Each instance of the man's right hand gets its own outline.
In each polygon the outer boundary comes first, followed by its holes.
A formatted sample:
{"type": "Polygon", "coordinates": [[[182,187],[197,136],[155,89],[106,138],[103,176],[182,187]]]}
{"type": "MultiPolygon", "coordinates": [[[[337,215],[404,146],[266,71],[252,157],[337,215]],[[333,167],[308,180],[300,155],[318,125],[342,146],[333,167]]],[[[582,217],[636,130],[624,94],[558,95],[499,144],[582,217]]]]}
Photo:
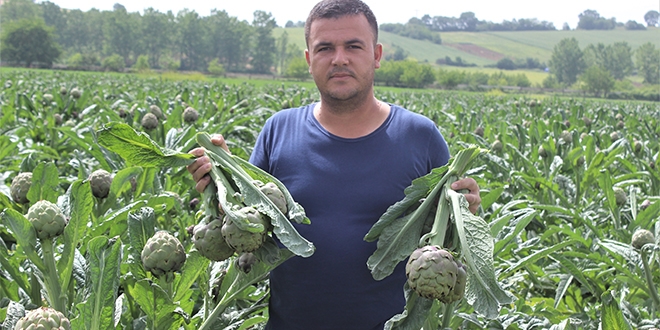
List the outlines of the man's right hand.
{"type": "MultiPolygon", "coordinates": [[[[212,168],[213,164],[211,163],[210,159],[205,153],[205,149],[200,147],[192,150],[188,152],[196,157],[196,161],[187,166],[187,170],[191,173],[196,184],[195,189],[202,194],[207,185],[212,181],[208,174],[212,168]]],[[[211,136],[211,141],[214,145],[219,146],[226,151],[229,152],[229,150],[223,136],[219,134],[211,136]]]]}

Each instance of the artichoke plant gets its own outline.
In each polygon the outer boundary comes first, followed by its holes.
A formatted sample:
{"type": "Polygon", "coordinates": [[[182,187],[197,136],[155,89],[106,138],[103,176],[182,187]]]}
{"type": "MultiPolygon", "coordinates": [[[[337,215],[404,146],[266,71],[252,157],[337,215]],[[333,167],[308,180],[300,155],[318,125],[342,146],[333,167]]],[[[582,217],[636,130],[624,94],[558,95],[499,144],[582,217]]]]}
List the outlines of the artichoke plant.
{"type": "Polygon", "coordinates": [[[406,265],[406,272],[409,287],[421,296],[428,299],[443,299],[450,294],[456,285],[458,273],[458,268],[451,253],[435,245],[428,245],[417,249],[411,254],[406,265]]]}
{"type": "Polygon", "coordinates": [[[621,188],[620,187],[617,187],[613,188],[613,189],[617,206],[621,206],[625,204],[627,200],[627,195],[625,191],[621,188]]]}
{"type": "Polygon", "coordinates": [[[16,330],[70,330],[71,328],[70,321],[60,312],[54,309],[45,307],[40,307],[29,312],[22,318],[18,320],[13,329],[16,330]]]}
{"type": "Polygon", "coordinates": [[[158,119],[164,120],[166,119],[165,116],[160,108],[156,105],[151,105],[150,108],[150,113],[154,114],[158,119]]]}
{"type": "Polygon", "coordinates": [[[90,174],[89,179],[92,192],[93,195],[98,198],[106,198],[109,193],[113,178],[111,174],[107,170],[99,169],[90,174]]]}
{"type": "Polygon", "coordinates": [[[157,116],[152,113],[148,113],[143,116],[141,123],[142,127],[146,130],[152,130],[158,127],[158,120],[157,116]]]}
{"type": "Polygon", "coordinates": [[[639,229],[634,232],[634,233],[632,237],[631,245],[635,248],[637,249],[641,249],[644,245],[648,244],[652,244],[655,243],[655,239],[653,234],[651,231],[644,229],[639,229]]]}
{"type": "MultiPolygon", "coordinates": [[[[227,243],[239,253],[248,252],[252,252],[256,250],[261,246],[265,239],[267,234],[266,230],[262,232],[250,232],[242,230],[238,227],[233,219],[226,215],[223,221],[223,225],[221,229],[222,235],[225,239],[227,243]]],[[[265,217],[252,207],[245,207],[235,212],[243,218],[236,221],[244,221],[246,220],[254,224],[260,224],[267,228],[269,225],[265,217]]]]}
{"type": "Polygon", "coordinates": [[[56,237],[62,234],[68,222],[61,210],[57,205],[46,200],[41,200],[32,205],[28,210],[27,214],[27,218],[33,226],[39,239],[46,240],[56,237]]]}
{"type": "Polygon", "coordinates": [[[193,230],[193,240],[195,248],[199,251],[201,255],[213,261],[221,261],[231,257],[234,253],[234,249],[229,246],[223,237],[221,232],[222,224],[222,219],[216,219],[208,223],[201,223],[195,226],[193,230]]]}
{"type": "Polygon", "coordinates": [[[154,276],[158,277],[178,271],[181,269],[186,260],[186,254],[182,244],[177,238],[165,231],[157,231],[146,243],[141,254],[141,260],[145,270],[150,271],[154,276]]]}
{"type": "Polygon", "coordinates": [[[273,182],[269,182],[259,188],[261,192],[265,194],[277,207],[283,214],[287,215],[287,202],[281,190],[273,182]]]}
{"type": "Polygon", "coordinates": [[[16,203],[21,204],[25,204],[29,202],[27,198],[27,194],[30,188],[32,180],[32,172],[22,172],[17,175],[12,181],[10,188],[10,193],[12,198],[16,203]]]}
{"type": "Polygon", "coordinates": [[[197,121],[199,116],[199,113],[195,109],[191,107],[187,107],[184,111],[183,114],[184,122],[191,124],[197,121]]]}

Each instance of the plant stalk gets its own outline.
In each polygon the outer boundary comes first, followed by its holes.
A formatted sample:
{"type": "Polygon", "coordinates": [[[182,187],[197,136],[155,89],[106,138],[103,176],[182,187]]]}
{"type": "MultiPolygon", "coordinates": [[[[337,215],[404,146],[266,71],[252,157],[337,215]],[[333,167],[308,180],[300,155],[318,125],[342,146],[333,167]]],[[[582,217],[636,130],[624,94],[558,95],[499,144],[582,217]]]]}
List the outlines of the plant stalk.
{"type": "Polygon", "coordinates": [[[450,324],[453,317],[453,313],[455,308],[455,302],[451,302],[453,303],[444,304],[444,309],[442,322],[441,329],[446,329],[450,327],[450,324]]]}
{"type": "Polygon", "coordinates": [[[657,312],[660,312],[660,298],[658,295],[657,289],[653,281],[653,277],[650,266],[647,259],[647,254],[642,248],[641,252],[641,256],[646,279],[650,294],[654,304],[654,306],[657,312]]]}
{"type": "Polygon", "coordinates": [[[51,307],[59,311],[65,315],[68,315],[66,305],[66,296],[62,291],[54,255],[53,246],[53,239],[46,239],[41,241],[41,245],[44,263],[46,268],[46,274],[44,274],[44,282],[46,286],[46,289],[51,307]]]}

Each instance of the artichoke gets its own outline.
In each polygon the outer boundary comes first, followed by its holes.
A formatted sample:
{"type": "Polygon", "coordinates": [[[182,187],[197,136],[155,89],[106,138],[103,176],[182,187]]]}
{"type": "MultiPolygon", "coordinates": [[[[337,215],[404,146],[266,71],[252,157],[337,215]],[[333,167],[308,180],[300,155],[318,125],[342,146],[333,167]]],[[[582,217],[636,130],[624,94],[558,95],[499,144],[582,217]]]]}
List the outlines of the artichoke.
{"type": "Polygon", "coordinates": [[[617,206],[621,206],[625,204],[627,200],[627,196],[625,192],[622,188],[618,187],[614,187],[613,189],[617,206]]]}
{"type": "Polygon", "coordinates": [[[459,263],[461,262],[456,261],[458,271],[456,279],[456,283],[453,289],[450,294],[440,299],[444,303],[450,303],[461,300],[464,296],[467,282],[467,269],[466,265],[459,263]]]}
{"type": "Polygon", "coordinates": [[[158,119],[162,119],[162,120],[166,119],[165,116],[160,108],[156,105],[151,105],[150,108],[150,112],[155,115],[158,119]]]}
{"type": "Polygon", "coordinates": [[[234,254],[234,249],[229,246],[223,237],[221,232],[222,224],[222,219],[216,219],[208,223],[196,225],[193,230],[193,240],[195,248],[199,251],[201,255],[213,261],[220,261],[225,260],[234,254]]]}
{"type": "MultiPolygon", "coordinates": [[[[257,232],[256,233],[247,231],[241,230],[227,214],[224,218],[221,232],[227,243],[239,253],[248,252],[252,252],[258,249],[266,239],[267,231],[257,232]]],[[[265,228],[269,225],[265,217],[252,207],[245,207],[235,212],[242,218],[236,221],[247,221],[254,224],[261,224],[265,228]]]]}
{"type": "Polygon", "coordinates": [[[32,172],[22,172],[17,175],[12,181],[10,188],[10,193],[13,201],[19,204],[25,204],[29,202],[27,198],[27,194],[31,186],[32,172]]]}
{"type": "Polygon", "coordinates": [[[197,121],[199,116],[198,112],[193,108],[192,107],[188,107],[184,110],[183,115],[184,121],[189,124],[191,124],[197,121]]]}
{"type": "Polygon", "coordinates": [[[141,260],[145,270],[150,271],[154,276],[159,277],[169,273],[172,273],[180,270],[186,260],[186,254],[183,246],[178,239],[170,234],[166,231],[157,231],[146,243],[141,254],[141,260]]]}
{"type": "Polygon", "coordinates": [[[70,93],[73,98],[78,99],[81,97],[82,92],[77,88],[73,88],[70,93]]]}
{"type": "Polygon", "coordinates": [[[107,170],[99,169],[90,174],[89,179],[92,192],[93,195],[98,198],[106,198],[109,193],[113,178],[111,174],[107,170]]]}
{"type": "Polygon", "coordinates": [[[18,320],[13,329],[16,330],[70,330],[71,328],[70,321],[60,312],[54,309],[45,307],[41,307],[27,312],[27,315],[18,320]]]}
{"type": "Polygon", "coordinates": [[[653,234],[651,231],[644,229],[639,229],[637,230],[636,230],[632,237],[631,245],[635,248],[637,249],[641,249],[644,245],[648,244],[652,244],[655,243],[655,239],[653,234]]]}
{"type": "Polygon", "coordinates": [[[46,103],[51,103],[53,99],[53,95],[48,93],[44,93],[46,94],[43,94],[42,98],[45,104],[46,103]]]}
{"type": "Polygon", "coordinates": [[[237,259],[236,262],[239,269],[246,274],[250,272],[253,265],[258,261],[257,258],[254,254],[249,252],[244,252],[246,253],[242,253],[237,259]]]}
{"type": "Polygon", "coordinates": [[[62,95],[66,95],[67,93],[68,92],[66,87],[62,86],[60,89],[60,94],[62,95]]]}
{"type": "Polygon", "coordinates": [[[279,187],[272,182],[269,182],[259,188],[261,192],[265,194],[277,207],[283,214],[287,215],[287,202],[285,197],[283,193],[279,188],[279,187]]]}
{"type": "Polygon", "coordinates": [[[33,226],[39,239],[44,240],[59,236],[63,233],[68,222],[60,209],[57,205],[46,200],[39,200],[29,208],[27,214],[27,218],[33,226]]]}
{"type": "Polygon", "coordinates": [[[409,287],[423,297],[429,299],[442,299],[450,294],[456,285],[458,273],[458,268],[451,253],[438,246],[432,245],[428,245],[421,248],[416,249],[411,255],[406,265],[406,273],[409,287]]]}
{"type": "Polygon", "coordinates": [[[143,116],[141,123],[142,127],[146,130],[152,130],[158,127],[158,120],[157,116],[152,113],[148,113],[143,116]]]}
{"type": "Polygon", "coordinates": [[[484,128],[480,126],[478,127],[474,130],[474,134],[479,136],[482,137],[484,136],[484,128]]]}
{"type": "Polygon", "coordinates": [[[565,130],[560,134],[560,138],[564,143],[568,144],[572,143],[572,135],[570,131],[565,130]]]}
{"type": "Polygon", "coordinates": [[[495,152],[499,152],[502,151],[503,147],[503,145],[501,141],[499,140],[495,140],[491,145],[491,150],[495,152]]]}

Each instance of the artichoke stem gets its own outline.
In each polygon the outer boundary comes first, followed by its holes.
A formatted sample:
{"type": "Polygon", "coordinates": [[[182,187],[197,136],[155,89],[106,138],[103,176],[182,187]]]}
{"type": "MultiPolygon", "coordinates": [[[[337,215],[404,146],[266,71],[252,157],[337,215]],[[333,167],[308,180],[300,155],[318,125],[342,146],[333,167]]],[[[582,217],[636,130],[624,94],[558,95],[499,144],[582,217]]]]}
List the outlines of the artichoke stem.
{"type": "Polygon", "coordinates": [[[68,314],[66,308],[66,297],[62,291],[54,255],[52,239],[41,240],[41,244],[44,263],[46,267],[46,275],[44,273],[46,289],[51,307],[67,316],[68,314]]]}
{"type": "Polygon", "coordinates": [[[653,277],[650,266],[647,259],[647,254],[642,248],[641,252],[641,256],[644,270],[650,294],[654,304],[656,311],[660,312],[660,298],[658,294],[657,290],[653,281],[653,277]]]}
{"type": "Polygon", "coordinates": [[[455,302],[451,302],[453,303],[444,304],[444,309],[442,323],[441,329],[448,329],[450,326],[451,320],[453,316],[454,306],[455,306],[455,302]]]}

